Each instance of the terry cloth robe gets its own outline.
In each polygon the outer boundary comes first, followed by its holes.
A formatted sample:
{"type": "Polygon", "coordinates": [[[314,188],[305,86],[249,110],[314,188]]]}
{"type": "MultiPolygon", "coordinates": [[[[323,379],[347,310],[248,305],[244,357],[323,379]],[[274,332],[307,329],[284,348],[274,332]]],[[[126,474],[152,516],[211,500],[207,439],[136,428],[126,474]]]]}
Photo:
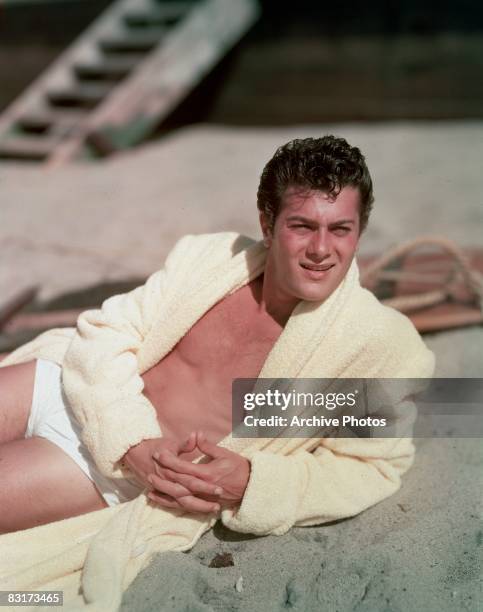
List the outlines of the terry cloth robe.
{"type": "MultiPolygon", "coordinates": [[[[230,435],[219,444],[250,459],[251,475],[240,507],[222,510],[219,517],[170,510],[152,505],[143,493],[133,501],[96,512],[0,537],[0,590],[64,589],[65,609],[117,610],[122,593],[155,553],[168,550],[187,551],[218,519],[235,531],[260,535],[285,533],[293,526],[309,526],[355,515],[393,494],[400,488],[401,476],[413,463],[414,447],[411,438],[234,438],[230,435]]],[[[104,474],[116,477],[124,475],[119,461],[128,448],[144,439],[162,436],[153,406],[142,394],[143,382],[140,375],[161,360],[209,308],[262,273],[267,255],[264,245],[232,232],[183,237],[169,254],[163,269],[150,277],[144,285],[127,294],[107,299],[100,310],[88,310],[79,317],[77,329],[51,330],[16,351],[1,364],[6,365],[40,357],[62,364],[64,390],[83,429],[83,439],[104,474]]],[[[385,306],[361,286],[355,260],[339,286],[323,303],[299,302],[258,375],[262,378],[424,378],[433,375],[434,358],[407,317],[385,306]]],[[[399,397],[396,411],[403,421],[414,408],[409,398],[399,397]]]]}

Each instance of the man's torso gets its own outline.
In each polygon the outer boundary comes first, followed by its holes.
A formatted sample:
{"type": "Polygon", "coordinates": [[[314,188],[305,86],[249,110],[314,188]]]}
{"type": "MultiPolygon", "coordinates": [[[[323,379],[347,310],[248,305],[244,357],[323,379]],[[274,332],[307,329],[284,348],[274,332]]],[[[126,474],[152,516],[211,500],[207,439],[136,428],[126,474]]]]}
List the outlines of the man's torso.
{"type": "Polygon", "coordinates": [[[163,436],[182,440],[186,439],[191,431],[203,429],[209,440],[215,443],[226,437],[231,431],[231,391],[233,378],[256,378],[283,328],[259,308],[263,280],[261,276],[219,302],[203,315],[169,353],[143,376],[145,386],[144,393],[155,407],[163,436]]]}

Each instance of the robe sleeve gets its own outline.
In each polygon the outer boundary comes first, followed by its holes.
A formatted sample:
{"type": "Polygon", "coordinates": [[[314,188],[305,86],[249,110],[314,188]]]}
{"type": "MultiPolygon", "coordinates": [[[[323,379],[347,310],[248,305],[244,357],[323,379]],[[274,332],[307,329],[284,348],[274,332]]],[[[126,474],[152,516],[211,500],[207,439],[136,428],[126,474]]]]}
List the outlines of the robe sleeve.
{"type": "Polygon", "coordinates": [[[235,531],[260,535],[280,535],[285,533],[293,526],[306,526],[320,524],[353,516],[395,493],[401,486],[401,476],[411,465],[414,459],[414,445],[411,438],[344,438],[322,439],[313,452],[302,451],[292,455],[284,456],[265,451],[256,451],[251,458],[251,472],[247,488],[241,504],[236,510],[229,509],[222,511],[222,522],[229,528],[235,531]]]}
{"type": "Polygon", "coordinates": [[[168,289],[167,282],[168,272],[176,250],[184,249],[182,238],[169,255],[164,268],[150,276],[145,284],[128,293],[114,296],[106,300],[100,309],[86,311],[80,315],[77,324],[77,331],[63,360],[63,384],[64,392],[74,413],[82,428],[81,437],[102,473],[110,477],[122,477],[126,475],[118,463],[128,449],[145,439],[157,438],[162,435],[155,410],[151,403],[143,394],[144,385],[139,369],[137,355],[142,344],[158,316],[168,289]]]}

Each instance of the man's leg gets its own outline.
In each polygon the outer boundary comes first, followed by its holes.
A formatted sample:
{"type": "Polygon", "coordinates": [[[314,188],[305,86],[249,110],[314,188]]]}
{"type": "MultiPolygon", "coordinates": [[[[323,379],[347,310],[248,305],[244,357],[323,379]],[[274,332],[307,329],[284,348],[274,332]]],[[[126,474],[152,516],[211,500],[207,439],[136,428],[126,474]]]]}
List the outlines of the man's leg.
{"type": "Polygon", "coordinates": [[[23,438],[26,430],[31,407],[35,376],[36,360],[24,363],[0,368],[0,444],[14,440],[23,438]]]}
{"type": "Polygon", "coordinates": [[[0,446],[0,509],[0,533],[15,531],[101,509],[107,506],[103,498],[93,483],[67,454],[54,444],[43,438],[34,437],[27,439],[13,441],[0,446]]]}
{"type": "Polygon", "coordinates": [[[36,368],[36,360],[30,362],[0,369],[0,533],[14,531],[93,511],[106,507],[106,503],[91,480],[63,450],[47,440],[39,437],[24,439],[31,408],[36,368]]]}

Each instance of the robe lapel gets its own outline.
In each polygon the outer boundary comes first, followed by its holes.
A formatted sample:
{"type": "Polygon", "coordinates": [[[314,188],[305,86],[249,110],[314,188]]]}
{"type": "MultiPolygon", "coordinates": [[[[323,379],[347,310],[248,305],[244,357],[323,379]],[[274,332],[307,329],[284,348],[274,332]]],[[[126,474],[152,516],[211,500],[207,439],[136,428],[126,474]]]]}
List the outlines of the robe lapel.
{"type": "Polygon", "coordinates": [[[142,374],[163,358],[207,311],[222,299],[250,282],[263,272],[266,256],[266,249],[260,241],[239,252],[228,260],[208,269],[199,271],[200,275],[172,300],[154,325],[152,330],[146,338],[138,356],[139,369],[142,374]]]}
{"type": "MultiPolygon", "coordinates": [[[[353,289],[358,283],[358,270],[354,259],[343,281],[325,302],[309,302],[303,301],[298,304],[277,341],[270,352],[260,373],[259,378],[294,378],[303,376],[304,368],[308,362],[320,348],[328,332],[335,323],[338,314],[350,298],[353,289]]],[[[336,364],[333,356],[326,359],[326,364],[320,365],[321,377],[329,378],[335,375],[336,364]]]]}

